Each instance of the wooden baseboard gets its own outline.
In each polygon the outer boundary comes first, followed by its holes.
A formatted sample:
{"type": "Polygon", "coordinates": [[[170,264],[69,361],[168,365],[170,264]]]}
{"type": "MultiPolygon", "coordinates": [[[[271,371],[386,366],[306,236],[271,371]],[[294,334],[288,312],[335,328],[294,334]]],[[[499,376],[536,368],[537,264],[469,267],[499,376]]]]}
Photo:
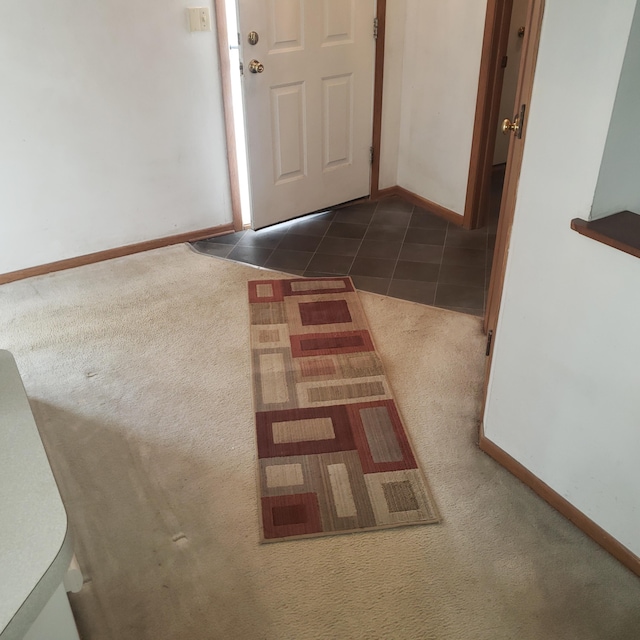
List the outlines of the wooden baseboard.
{"type": "Polygon", "coordinates": [[[397,191],[398,187],[394,186],[395,187],[390,187],[379,190],[374,194],[371,195],[371,200],[376,201],[391,196],[398,195],[397,191]]]}
{"type": "Polygon", "coordinates": [[[428,200],[400,186],[395,186],[379,190],[374,200],[378,200],[386,197],[395,196],[401,197],[415,205],[427,210],[432,213],[458,226],[463,226],[464,220],[464,216],[442,206],[428,200]]]}
{"type": "Polygon", "coordinates": [[[555,491],[497,445],[485,437],[483,429],[481,426],[479,441],[479,447],[537,494],[631,571],[640,577],[640,558],[614,538],[608,533],[555,491]]]}
{"type": "Polygon", "coordinates": [[[234,231],[233,222],[223,225],[151,240],[93,253],[24,269],[3,274],[0,274],[0,285],[23,279],[107,260],[176,244],[198,240],[210,237],[228,234],[234,231]]]}

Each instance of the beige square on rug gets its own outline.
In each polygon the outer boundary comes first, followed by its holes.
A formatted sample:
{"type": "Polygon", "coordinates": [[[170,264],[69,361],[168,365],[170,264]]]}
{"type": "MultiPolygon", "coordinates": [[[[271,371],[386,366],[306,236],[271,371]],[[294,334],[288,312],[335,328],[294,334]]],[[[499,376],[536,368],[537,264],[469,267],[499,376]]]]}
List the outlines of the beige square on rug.
{"type": "Polygon", "coordinates": [[[249,281],[252,364],[262,523],[261,537],[264,542],[438,522],[437,510],[424,477],[418,465],[372,339],[360,301],[349,277],[333,278],[249,281]]]}

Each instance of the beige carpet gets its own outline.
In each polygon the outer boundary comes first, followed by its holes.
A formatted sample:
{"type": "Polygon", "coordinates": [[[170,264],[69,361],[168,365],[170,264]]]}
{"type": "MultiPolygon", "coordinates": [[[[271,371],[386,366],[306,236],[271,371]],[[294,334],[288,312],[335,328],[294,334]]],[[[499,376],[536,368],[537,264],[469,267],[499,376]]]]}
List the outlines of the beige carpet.
{"type": "Polygon", "coordinates": [[[196,254],[181,245],[0,287],[0,346],[14,352],[68,510],[79,560],[88,582],[71,600],[84,640],[339,639],[571,640],[635,639],[640,637],[640,581],[475,447],[484,360],[484,341],[477,318],[363,293],[361,298],[419,461],[427,470],[443,524],[259,546],[246,295],[246,281],[278,275],[196,254]]]}

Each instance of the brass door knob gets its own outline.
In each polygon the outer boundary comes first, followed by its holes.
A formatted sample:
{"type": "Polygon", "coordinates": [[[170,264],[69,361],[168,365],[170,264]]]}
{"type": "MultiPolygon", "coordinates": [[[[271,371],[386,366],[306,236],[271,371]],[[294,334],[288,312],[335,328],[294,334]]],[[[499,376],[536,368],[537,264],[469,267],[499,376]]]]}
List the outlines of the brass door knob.
{"type": "Polygon", "coordinates": [[[511,132],[517,134],[519,130],[519,117],[515,117],[513,122],[507,118],[504,119],[502,125],[502,133],[506,135],[511,132]]]}
{"type": "Polygon", "coordinates": [[[249,66],[249,71],[254,74],[261,73],[264,71],[264,65],[258,61],[254,59],[250,61],[249,66]]]}

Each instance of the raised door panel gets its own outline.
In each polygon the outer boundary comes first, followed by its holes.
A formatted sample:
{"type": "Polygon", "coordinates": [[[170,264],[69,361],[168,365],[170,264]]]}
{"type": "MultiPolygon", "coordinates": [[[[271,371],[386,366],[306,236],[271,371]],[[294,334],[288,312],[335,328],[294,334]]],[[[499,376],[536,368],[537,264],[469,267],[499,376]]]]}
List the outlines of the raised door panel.
{"type": "Polygon", "coordinates": [[[274,175],[275,184],[301,179],[306,175],[306,156],[307,146],[306,123],[306,105],[305,86],[304,81],[292,84],[271,88],[272,139],[274,175]]]}
{"type": "Polygon", "coordinates": [[[322,46],[330,46],[344,44],[353,43],[354,39],[355,8],[355,0],[323,0],[323,18],[324,34],[322,46]]]}
{"type": "Polygon", "coordinates": [[[353,135],[353,75],[349,74],[323,79],[323,170],[328,171],[352,163],[353,135]]]}
{"type": "Polygon", "coordinates": [[[304,31],[305,9],[303,0],[269,0],[268,15],[269,41],[269,53],[285,53],[304,49],[304,31]]]}

